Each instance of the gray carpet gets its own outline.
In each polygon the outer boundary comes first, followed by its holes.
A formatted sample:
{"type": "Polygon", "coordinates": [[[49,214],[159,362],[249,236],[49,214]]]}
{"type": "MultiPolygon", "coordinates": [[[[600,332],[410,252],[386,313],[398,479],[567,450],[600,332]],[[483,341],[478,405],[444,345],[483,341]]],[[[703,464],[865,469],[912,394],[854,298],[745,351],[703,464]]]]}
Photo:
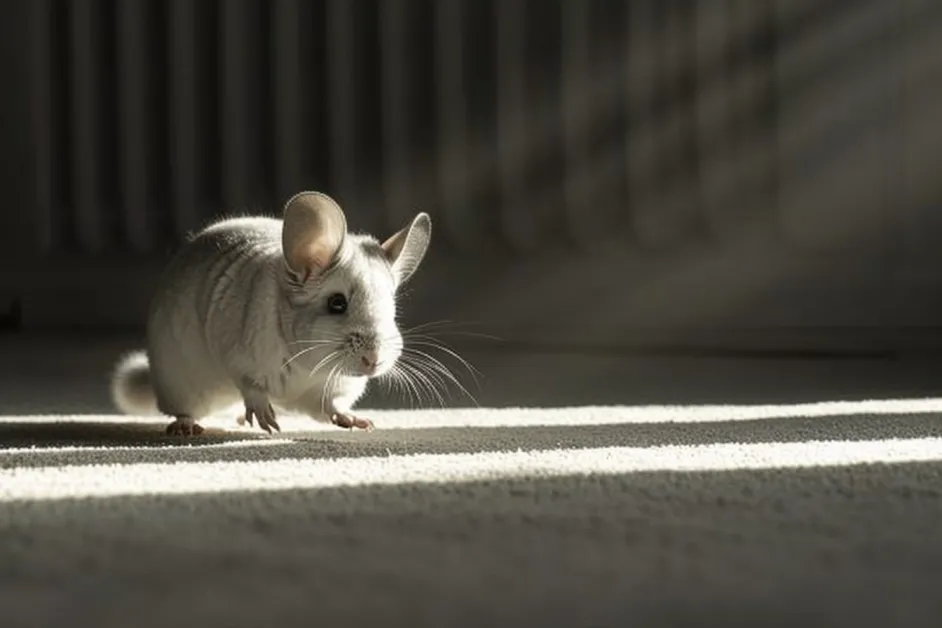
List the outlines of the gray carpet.
{"type": "MultiPolygon", "coordinates": [[[[674,395],[608,405],[577,403],[552,410],[522,410],[482,393],[487,410],[374,411],[375,433],[350,433],[286,418],[285,433],[274,439],[237,426],[229,413],[212,419],[207,437],[184,446],[161,435],[159,421],[109,416],[103,400],[97,354],[54,343],[52,351],[87,368],[57,371],[33,349],[19,368],[5,367],[1,389],[7,409],[0,421],[0,620],[1,626],[204,626],[684,626],[942,626],[942,402],[921,394],[918,401],[808,404],[813,398],[893,398],[876,384],[904,386],[899,367],[829,366],[838,383],[856,381],[872,392],[830,389],[786,365],[719,369],[715,363],[699,370],[708,378],[723,370],[730,381],[786,379],[798,399],[784,400],[787,390],[764,389],[759,397],[780,397],[774,407],[738,398],[725,405],[680,396],[698,389],[698,377],[671,379],[674,395]]],[[[494,385],[497,390],[526,389],[524,378],[494,385]]],[[[585,360],[570,378],[592,368],[585,360]]]]}

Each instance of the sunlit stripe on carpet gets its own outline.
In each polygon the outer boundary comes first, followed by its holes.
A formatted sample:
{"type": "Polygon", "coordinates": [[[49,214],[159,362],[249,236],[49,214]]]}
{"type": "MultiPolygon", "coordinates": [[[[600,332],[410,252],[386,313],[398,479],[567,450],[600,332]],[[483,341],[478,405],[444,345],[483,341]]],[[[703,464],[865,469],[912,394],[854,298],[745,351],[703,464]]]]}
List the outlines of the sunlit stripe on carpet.
{"type": "MultiPolygon", "coordinates": [[[[805,417],[942,413],[942,398],[841,401],[828,401],[794,404],[645,405],[631,406],[583,406],[552,408],[494,408],[390,410],[362,410],[360,414],[374,420],[381,429],[437,428],[442,427],[481,427],[607,424],[689,423],[805,417]]],[[[32,424],[37,423],[96,423],[162,426],[166,422],[162,419],[129,417],[116,415],[33,415],[29,416],[0,416],[0,423],[32,424]]],[[[337,429],[305,418],[290,415],[283,417],[285,425],[294,430],[337,429]]],[[[227,429],[236,429],[236,410],[206,419],[205,425],[227,429]]]]}
{"type": "Polygon", "coordinates": [[[708,471],[850,465],[868,463],[899,463],[942,460],[942,438],[868,441],[823,441],[792,443],[722,444],[646,448],[618,447],[593,449],[499,452],[466,454],[390,456],[348,459],[306,460],[297,459],[248,462],[179,462],[171,464],[134,464],[10,469],[0,470],[0,501],[57,499],[326,488],[425,483],[454,483],[524,477],[554,477],[591,474],[606,475],[661,471],[708,471]]]}

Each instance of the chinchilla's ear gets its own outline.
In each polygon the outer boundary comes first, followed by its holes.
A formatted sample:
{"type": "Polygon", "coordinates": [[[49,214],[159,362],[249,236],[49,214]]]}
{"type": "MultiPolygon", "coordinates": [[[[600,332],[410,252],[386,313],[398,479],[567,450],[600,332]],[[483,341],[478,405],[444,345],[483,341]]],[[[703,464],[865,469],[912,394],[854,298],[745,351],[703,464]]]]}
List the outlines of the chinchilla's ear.
{"type": "Polygon", "coordinates": [[[342,210],[334,200],[324,193],[307,191],[294,195],[285,205],[283,218],[282,239],[283,253],[288,267],[306,281],[312,276],[317,276],[330,266],[342,247],[347,231],[346,219],[342,210]]]}
{"type": "Polygon", "coordinates": [[[416,271],[424,257],[430,243],[431,233],[431,219],[427,213],[422,212],[416,215],[408,226],[387,239],[381,245],[387,257],[392,265],[394,274],[399,285],[406,282],[416,271]]]}

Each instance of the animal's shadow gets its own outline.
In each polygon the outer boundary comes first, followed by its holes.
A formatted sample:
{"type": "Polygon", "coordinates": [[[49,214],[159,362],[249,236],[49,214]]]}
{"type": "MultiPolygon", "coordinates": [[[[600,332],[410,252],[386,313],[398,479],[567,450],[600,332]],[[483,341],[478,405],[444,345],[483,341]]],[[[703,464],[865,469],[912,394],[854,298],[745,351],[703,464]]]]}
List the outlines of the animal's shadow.
{"type": "Polygon", "coordinates": [[[185,438],[167,435],[165,431],[167,421],[137,421],[131,420],[119,422],[97,421],[90,417],[88,421],[48,422],[0,421],[0,449],[40,447],[176,447],[208,445],[264,439],[268,436],[258,431],[228,431],[219,427],[208,425],[201,437],[185,438]]]}

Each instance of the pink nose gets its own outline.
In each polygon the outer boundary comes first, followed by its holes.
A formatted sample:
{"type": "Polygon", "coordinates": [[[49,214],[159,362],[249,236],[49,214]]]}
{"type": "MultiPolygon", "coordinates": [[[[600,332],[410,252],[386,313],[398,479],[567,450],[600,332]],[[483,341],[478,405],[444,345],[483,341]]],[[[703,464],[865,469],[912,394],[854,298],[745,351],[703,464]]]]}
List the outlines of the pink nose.
{"type": "Polygon", "coordinates": [[[361,362],[366,369],[371,370],[375,369],[378,363],[378,356],[372,352],[364,353],[361,357],[361,362]]]}

